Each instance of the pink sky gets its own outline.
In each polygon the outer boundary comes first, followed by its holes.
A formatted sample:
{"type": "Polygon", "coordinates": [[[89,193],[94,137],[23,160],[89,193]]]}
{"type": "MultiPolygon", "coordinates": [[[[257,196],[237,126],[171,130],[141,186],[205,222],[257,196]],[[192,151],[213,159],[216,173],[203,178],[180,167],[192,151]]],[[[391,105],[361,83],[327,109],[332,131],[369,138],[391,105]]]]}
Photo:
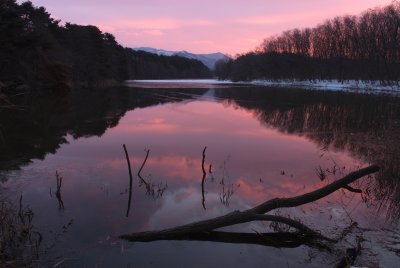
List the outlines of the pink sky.
{"type": "Polygon", "coordinates": [[[356,15],[370,8],[389,4],[393,0],[301,0],[247,0],[204,0],[200,1],[186,0],[55,0],[31,0],[35,6],[44,6],[56,19],[61,19],[63,23],[68,22],[85,25],[89,24],[98,26],[101,30],[112,33],[123,46],[132,47],[139,47],[146,46],[171,50],[185,50],[196,53],[209,53],[218,51],[232,55],[252,50],[260,44],[264,38],[292,28],[312,27],[322,22],[326,19],[342,15],[356,15]]]}

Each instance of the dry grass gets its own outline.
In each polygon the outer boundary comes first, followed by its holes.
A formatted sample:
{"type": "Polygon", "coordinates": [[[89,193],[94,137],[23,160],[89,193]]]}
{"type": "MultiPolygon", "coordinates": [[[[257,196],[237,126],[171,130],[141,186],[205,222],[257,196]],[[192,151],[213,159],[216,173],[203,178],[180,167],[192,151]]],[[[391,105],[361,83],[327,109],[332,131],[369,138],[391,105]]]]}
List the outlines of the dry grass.
{"type": "Polygon", "coordinates": [[[41,254],[42,242],[42,235],[37,231],[35,229],[32,223],[34,215],[31,209],[22,205],[22,196],[20,197],[18,209],[16,206],[5,200],[0,201],[0,267],[37,267],[39,258],[41,254]]]}

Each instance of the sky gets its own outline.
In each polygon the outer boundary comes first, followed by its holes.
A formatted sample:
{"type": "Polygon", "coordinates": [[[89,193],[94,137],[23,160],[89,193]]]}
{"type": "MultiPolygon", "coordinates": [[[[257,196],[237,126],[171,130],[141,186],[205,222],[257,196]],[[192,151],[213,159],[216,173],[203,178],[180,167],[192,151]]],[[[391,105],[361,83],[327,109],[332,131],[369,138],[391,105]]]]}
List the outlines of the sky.
{"type": "Polygon", "coordinates": [[[195,53],[203,53],[222,52],[233,56],[239,53],[244,53],[255,49],[266,38],[280,33],[285,30],[296,28],[312,27],[336,16],[349,15],[357,15],[368,9],[389,4],[392,0],[267,0],[203,0],[199,1],[189,0],[30,0],[36,6],[44,6],[51,15],[63,23],[69,22],[84,25],[95,25],[103,31],[112,33],[120,44],[127,47],[150,47],[175,51],[184,50],[195,53]]]}

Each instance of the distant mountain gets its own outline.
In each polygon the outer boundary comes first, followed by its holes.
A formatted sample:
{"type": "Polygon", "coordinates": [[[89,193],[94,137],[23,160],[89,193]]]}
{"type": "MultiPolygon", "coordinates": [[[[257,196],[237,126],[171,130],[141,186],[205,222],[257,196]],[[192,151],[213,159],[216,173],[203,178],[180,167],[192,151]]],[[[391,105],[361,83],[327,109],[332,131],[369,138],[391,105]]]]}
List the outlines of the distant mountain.
{"type": "Polygon", "coordinates": [[[191,59],[195,59],[200,61],[210,69],[214,69],[215,63],[218,61],[222,59],[224,60],[228,60],[229,58],[228,56],[222,53],[198,54],[191,53],[186,51],[169,51],[161,49],[157,49],[148,47],[141,47],[137,48],[134,48],[134,50],[143,51],[159,55],[170,56],[178,56],[187,58],[191,59]]]}

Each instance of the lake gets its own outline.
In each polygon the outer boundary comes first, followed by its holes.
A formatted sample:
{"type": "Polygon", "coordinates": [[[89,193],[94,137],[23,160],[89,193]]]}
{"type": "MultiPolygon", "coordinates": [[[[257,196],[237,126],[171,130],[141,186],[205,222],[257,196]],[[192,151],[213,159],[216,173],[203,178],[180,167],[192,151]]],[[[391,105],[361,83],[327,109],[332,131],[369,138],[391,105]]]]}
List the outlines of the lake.
{"type": "MultiPolygon", "coordinates": [[[[242,85],[201,83],[132,83],[126,87],[106,89],[84,89],[74,92],[69,100],[56,102],[40,98],[34,103],[19,110],[2,112],[0,128],[2,135],[0,190],[3,197],[18,203],[22,194],[21,204],[32,209],[35,229],[42,234],[45,248],[43,267],[229,267],[310,267],[333,266],[341,257],[340,251],[328,252],[304,245],[291,248],[270,247],[248,243],[222,243],[206,241],[160,241],[148,243],[123,241],[117,238],[122,234],[167,228],[250,208],[275,197],[291,197],[314,190],[369,164],[377,164],[382,167],[380,173],[359,180],[354,186],[363,190],[363,195],[341,190],[321,200],[295,208],[280,209],[274,213],[296,219],[329,237],[337,238],[352,225],[352,231],[340,240],[338,250],[354,246],[356,239],[362,237],[362,254],[357,264],[384,267],[396,267],[400,259],[399,201],[400,197],[399,169],[400,99],[395,96],[242,85]],[[129,174],[123,143],[127,148],[133,175],[132,195],[128,214],[129,174]],[[203,166],[207,174],[203,183],[203,166]],[[136,175],[143,164],[140,176],[136,175]]],[[[274,229],[268,222],[252,222],[230,227],[224,230],[258,233],[274,229]]]]}

